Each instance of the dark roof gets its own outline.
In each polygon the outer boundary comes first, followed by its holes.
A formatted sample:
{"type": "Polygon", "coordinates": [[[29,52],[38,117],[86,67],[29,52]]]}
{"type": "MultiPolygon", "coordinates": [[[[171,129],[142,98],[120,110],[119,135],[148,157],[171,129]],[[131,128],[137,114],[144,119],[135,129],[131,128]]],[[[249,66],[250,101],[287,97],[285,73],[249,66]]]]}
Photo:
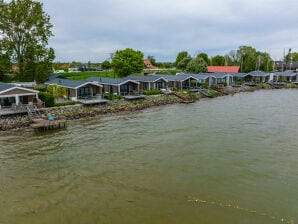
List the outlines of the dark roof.
{"type": "Polygon", "coordinates": [[[194,77],[199,80],[204,80],[208,78],[214,74],[206,73],[200,73],[198,74],[193,74],[194,77]]]}
{"type": "Polygon", "coordinates": [[[233,73],[234,78],[235,77],[242,78],[248,75],[247,73],[233,73]]]}
{"type": "Polygon", "coordinates": [[[282,76],[296,76],[297,74],[297,73],[291,70],[286,70],[288,71],[280,72],[275,72],[275,75],[282,76]]]}
{"type": "MultiPolygon", "coordinates": [[[[227,73],[221,73],[223,72],[219,73],[220,72],[216,73],[214,73],[210,75],[216,78],[225,78],[227,76],[233,76],[231,74],[227,73]]],[[[235,74],[234,72],[233,74],[235,74]]]]}
{"type": "Polygon", "coordinates": [[[155,82],[159,80],[160,79],[165,79],[163,80],[167,81],[163,76],[157,75],[143,75],[139,76],[129,76],[124,79],[128,80],[132,80],[140,82],[155,82]]]}
{"type": "MultiPolygon", "coordinates": [[[[66,87],[71,88],[77,88],[86,84],[90,83],[92,81],[88,81],[74,80],[67,79],[55,78],[57,79],[50,80],[45,83],[47,85],[53,84],[57,84],[57,85],[66,87]]],[[[96,85],[98,85],[97,83],[96,85]]]]}
{"type": "Polygon", "coordinates": [[[286,69],[291,69],[289,68],[293,69],[297,69],[298,67],[298,63],[297,61],[293,62],[288,62],[278,61],[273,62],[275,63],[275,67],[281,69],[281,68],[286,69]]]}
{"type": "Polygon", "coordinates": [[[114,78],[98,77],[91,77],[87,79],[87,81],[92,82],[98,82],[99,84],[116,85],[120,85],[130,81],[138,83],[137,81],[127,78],[129,77],[123,78],[114,78]]]}
{"type": "Polygon", "coordinates": [[[5,83],[0,82],[0,92],[10,89],[14,87],[16,87],[16,86],[11,84],[5,83]]]}
{"type": "Polygon", "coordinates": [[[23,87],[19,86],[13,84],[5,83],[0,82],[0,93],[3,92],[7,91],[7,90],[16,88],[27,91],[34,92],[34,93],[38,93],[39,91],[23,87]]]}
{"type": "Polygon", "coordinates": [[[255,76],[260,76],[264,77],[265,76],[269,76],[269,74],[262,71],[251,71],[253,72],[249,72],[248,75],[255,76]]]}
{"type": "Polygon", "coordinates": [[[160,76],[165,78],[166,80],[171,81],[184,81],[190,78],[192,78],[197,79],[194,74],[178,74],[176,75],[160,75],[160,76]]]}

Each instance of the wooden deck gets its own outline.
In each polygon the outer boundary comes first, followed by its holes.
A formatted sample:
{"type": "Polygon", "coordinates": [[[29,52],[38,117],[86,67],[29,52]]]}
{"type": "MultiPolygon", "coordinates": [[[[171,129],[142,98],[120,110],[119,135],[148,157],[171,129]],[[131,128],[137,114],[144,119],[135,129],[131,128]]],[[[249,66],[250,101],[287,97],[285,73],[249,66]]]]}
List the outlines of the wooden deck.
{"type": "Polygon", "coordinates": [[[21,114],[27,114],[27,110],[26,109],[18,110],[14,110],[11,108],[6,108],[4,109],[0,109],[0,116],[16,115],[21,114]]]}
{"type": "Polygon", "coordinates": [[[55,120],[51,121],[43,119],[37,119],[32,121],[34,122],[34,123],[30,125],[33,129],[41,131],[54,130],[64,128],[66,128],[66,120],[55,120]]]}

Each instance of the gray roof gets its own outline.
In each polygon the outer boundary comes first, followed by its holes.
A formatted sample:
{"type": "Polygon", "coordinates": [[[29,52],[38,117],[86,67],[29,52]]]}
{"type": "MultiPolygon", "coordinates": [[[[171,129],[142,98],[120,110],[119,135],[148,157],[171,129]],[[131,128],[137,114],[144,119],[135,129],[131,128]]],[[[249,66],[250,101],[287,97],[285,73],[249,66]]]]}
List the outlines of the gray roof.
{"type": "Polygon", "coordinates": [[[92,81],[88,81],[74,80],[67,79],[55,78],[57,79],[50,80],[44,83],[47,85],[53,84],[57,84],[57,85],[66,87],[71,88],[77,88],[84,85],[85,84],[89,84],[87,83],[92,81]]]}
{"type": "Polygon", "coordinates": [[[200,73],[198,74],[193,74],[193,76],[199,80],[204,80],[210,77],[211,76],[213,76],[209,73],[200,73]]]}
{"type": "Polygon", "coordinates": [[[287,76],[290,77],[288,76],[292,77],[297,75],[297,73],[295,73],[295,72],[291,70],[286,70],[288,71],[280,72],[275,72],[275,75],[282,76],[287,76]]]}
{"type": "Polygon", "coordinates": [[[115,78],[99,77],[91,77],[87,79],[87,81],[92,82],[98,82],[99,84],[114,85],[120,85],[130,81],[138,83],[136,80],[129,79],[128,77],[124,78],[115,78]]]}
{"type": "Polygon", "coordinates": [[[0,92],[10,89],[17,86],[14,85],[0,82],[0,92]]]}
{"type": "Polygon", "coordinates": [[[233,73],[233,77],[243,78],[244,77],[248,75],[247,73],[233,73]]]}
{"type": "Polygon", "coordinates": [[[209,75],[212,76],[218,79],[219,78],[225,78],[227,76],[234,76],[228,73],[213,73],[209,75]]]}
{"type": "Polygon", "coordinates": [[[140,76],[129,76],[124,79],[127,80],[133,80],[139,82],[155,82],[159,80],[160,79],[165,79],[163,80],[167,81],[166,78],[162,77],[164,76],[156,75],[144,75],[140,76]]]}
{"type": "Polygon", "coordinates": [[[269,76],[269,73],[266,73],[262,71],[251,71],[253,72],[249,72],[248,75],[255,76],[264,77],[265,76],[269,76]]]}
{"type": "MultiPolygon", "coordinates": [[[[184,81],[190,78],[192,78],[197,79],[194,74],[179,74],[175,75],[158,75],[164,78],[169,81],[184,81]]],[[[157,74],[156,76],[158,76],[157,74]]]]}

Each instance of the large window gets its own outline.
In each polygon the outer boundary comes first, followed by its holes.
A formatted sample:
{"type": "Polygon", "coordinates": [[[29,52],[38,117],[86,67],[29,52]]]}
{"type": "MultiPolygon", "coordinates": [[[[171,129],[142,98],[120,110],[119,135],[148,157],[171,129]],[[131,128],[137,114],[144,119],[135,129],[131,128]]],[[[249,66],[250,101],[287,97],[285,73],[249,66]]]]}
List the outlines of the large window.
{"type": "Polygon", "coordinates": [[[91,94],[90,88],[88,87],[81,87],[83,88],[79,88],[78,91],[78,96],[90,96],[91,94]]]}

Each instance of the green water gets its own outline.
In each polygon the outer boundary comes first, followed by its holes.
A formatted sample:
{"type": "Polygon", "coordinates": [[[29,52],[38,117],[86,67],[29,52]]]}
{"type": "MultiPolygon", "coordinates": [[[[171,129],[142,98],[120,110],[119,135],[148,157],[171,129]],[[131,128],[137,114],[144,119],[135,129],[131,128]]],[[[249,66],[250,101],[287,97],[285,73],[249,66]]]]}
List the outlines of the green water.
{"type": "Polygon", "coordinates": [[[95,223],[236,223],[298,223],[298,90],[267,90],[227,96],[186,105],[181,104],[154,108],[129,114],[71,122],[66,130],[38,134],[30,130],[1,133],[0,142],[0,224],[95,223]]]}

